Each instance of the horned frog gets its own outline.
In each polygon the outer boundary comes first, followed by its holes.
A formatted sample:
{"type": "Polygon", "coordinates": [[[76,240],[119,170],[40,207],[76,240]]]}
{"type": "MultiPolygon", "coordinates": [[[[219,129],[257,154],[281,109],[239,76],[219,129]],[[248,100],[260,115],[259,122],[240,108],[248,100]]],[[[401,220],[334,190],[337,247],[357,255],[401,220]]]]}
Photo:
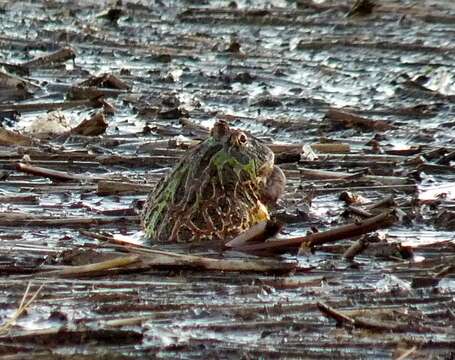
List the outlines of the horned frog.
{"type": "Polygon", "coordinates": [[[209,137],[186,154],[175,167],[156,187],[148,196],[142,215],[142,223],[146,236],[154,242],[163,243],[186,242],[197,242],[210,239],[214,240],[225,241],[257,223],[270,218],[266,207],[275,203],[284,190],[285,177],[280,168],[274,165],[274,155],[271,149],[254,137],[248,136],[240,130],[232,129],[223,121],[217,121],[212,129],[209,137]]]}

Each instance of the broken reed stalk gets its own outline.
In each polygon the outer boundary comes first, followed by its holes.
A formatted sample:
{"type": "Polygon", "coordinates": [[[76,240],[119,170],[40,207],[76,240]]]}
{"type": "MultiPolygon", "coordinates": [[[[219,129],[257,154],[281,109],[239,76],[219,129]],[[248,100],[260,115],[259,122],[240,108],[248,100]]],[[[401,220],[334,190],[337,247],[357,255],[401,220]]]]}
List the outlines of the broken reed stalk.
{"type": "Polygon", "coordinates": [[[278,234],[284,225],[274,221],[268,220],[257,223],[248,229],[241,233],[233,239],[227,242],[224,246],[231,247],[236,247],[244,245],[248,243],[263,243],[266,239],[271,238],[278,234]]]}
{"type": "Polygon", "coordinates": [[[342,125],[347,128],[353,128],[351,127],[359,128],[372,131],[373,130],[379,131],[383,131],[396,128],[395,126],[381,120],[373,120],[365,118],[353,113],[333,108],[330,108],[325,117],[337,124],[342,125]]]}
{"type": "Polygon", "coordinates": [[[97,112],[89,118],[84,120],[78,125],[70,130],[68,134],[76,134],[84,136],[97,136],[103,134],[107,128],[108,124],[105,116],[103,112],[97,112]]]}
{"type": "Polygon", "coordinates": [[[322,302],[318,302],[317,305],[318,308],[324,315],[337,321],[337,323],[345,323],[354,324],[355,320],[347,315],[343,313],[338,311],[326,304],[322,302]]]}
{"type": "Polygon", "coordinates": [[[354,258],[356,256],[368,248],[369,244],[368,238],[364,236],[365,237],[362,237],[356,241],[344,252],[343,257],[345,259],[351,262],[354,258]]]}
{"type": "Polygon", "coordinates": [[[130,256],[125,256],[119,257],[109,260],[91,264],[85,265],[65,267],[64,269],[38,273],[38,275],[45,276],[78,277],[83,276],[89,276],[93,274],[97,273],[101,271],[124,267],[141,262],[140,256],[135,255],[130,256]]]}
{"type": "Polygon", "coordinates": [[[32,69],[46,66],[58,63],[62,63],[70,59],[74,60],[76,55],[74,50],[69,47],[65,47],[55,52],[41,56],[26,62],[19,65],[22,67],[28,69],[32,69]]]}
{"type": "Polygon", "coordinates": [[[344,179],[349,180],[355,178],[361,180],[373,181],[385,185],[405,185],[410,183],[409,179],[405,177],[388,176],[366,175],[359,173],[354,174],[354,173],[341,172],[322,170],[318,170],[300,167],[299,170],[300,174],[303,175],[304,179],[321,179],[325,180],[332,179],[344,179]]]}
{"type": "MultiPolygon", "coordinates": [[[[349,186],[350,191],[367,191],[371,190],[384,191],[398,190],[404,192],[411,193],[415,193],[417,190],[417,184],[412,184],[410,185],[379,185],[357,186],[349,186]]],[[[321,194],[328,193],[345,191],[347,187],[325,187],[319,186],[321,187],[314,187],[308,188],[316,194],[321,194]]]]}
{"type": "Polygon", "coordinates": [[[382,207],[388,207],[395,206],[396,204],[393,195],[389,195],[384,198],[379,200],[376,202],[369,204],[365,205],[365,208],[369,210],[370,210],[382,207]]]}
{"type": "Polygon", "coordinates": [[[7,333],[10,328],[14,325],[16,321],[22,314],[32,303],[36,298],[44,286],[45,284],[41,285],[27,302],[25,302],[30,290],[32,284],[31,280],[28,284],[24,294],[19,305],[12,317],[5,322],[4,324],[0,326],[0,335],[7,333]]]}
{"type": "Polygon", "coordinates": [[[106,73],[101,75],[91,77],[77,84],[82,87],[99,87],[112,89],[129,90],[132,88],[129,85],[113,74],[106,73]]]}
{"type": "Polygon", "coordinates": [[[348,153],[352,150],[351,149],[349,144],[341,143],[315,143],[310,145],[313,150],[319,153],[327,153],[331,154],[336,153],[348,153]]]}
{"type": "Polygon", "coordinates": [[[115,246],[140,256],[143,264],[151,267],[182,268],[189,268],[201,270],[205,270],[245,272],[262,272],[266,273],[277,272],[289,272],[297,269],[297,263],[272,260],[255,260],[251,259],[243,260],[219,259],[200,256],[183,254],[144,248],[129,247],[120,245],[115,246]]]}
{"type": "Polygon", "coordinates": [[[150,320],[155,318],[157,316],[153,314],[154,315],[149,315],[126,318],[109,320],[107,320],[102,322],[102,325],[109,327],[118,327],[127,326],[140,325],[142,322],[150,320]]]}
{"type": "MultiPolygon", "coordinates": [[[[319,153],[338,154],[343,154],[350,153],[351,149],[349,144],[343,143],[337,143],[314,143],[309,146],[315,151],[319,153]]],[[[275,154],[286,153],[293,153],[300,154],[304,152],[304,144],[280,144],[268,143],[267,145],[275,154]]]]}
{"type": "Polygon", "coordinates": [[[24,112],[43,111],[62,110],[76,107],[85,106],[98,106],[98,103],[96,99],[84,99],[82,100],[74,100],[58,102],[38,103],[30,103],[8,104],[0,104],[0,111],[15,111],[24,112]]]}
{"type": "Polygon", "coordinates": [[[103,234],[85,230],[79,230],[79,233],[84,236],[101,241],[105,242],[109,242],[109,243],[128,247],[147,248],[147,247],[143,245],[130,242],[125,240],[117,239],[112,236],[107,234],[103,234]]]}
{"type": "Polygon", "coordinates": [[[47,168],[34,166],[22,163],[16,163],[16,170],[24,172],[33,175],[37,176],[41,176],[49,178],[53,180],[62,181],[69,181],[74,180],[78,181],[87,180],[98,180],[100,177],[95,177],[73,174],[67,172],[50,169],[47,168]]]}
{"type": "Polygon", "coordinates": [[[39,203],[39,196],[35,195],[20,195],[4,196],[0,195],[0,204],[29,204],[38,205],[39,203]]]}
{"type": "Polygon", "coordinates": [[[322,302],[318,302],[317,307],[326,317],[334,319],[339,324],[347,324],[354,327],[364,329],[375,331],[400,332],[413,331],[421,333],[434,332],[447,331],[447,329],[441,327],[421,325],[414,325],[406,322],[388,321],[382,321],[370,318],[362,317],[350,317],[345,313],[337,310],[322,302]]]}
{"type": "Polygon", "coordinates": [[[119,257],[114,259],[88,265],[74,266],[62,269],[38,273],[38,275],[47,276],[72,277],[91,276],[98,275],[103,271],[116,269],[139,263],[143,266],[138,270],[143,271],[145,267],[187,268],[207,270],[226,271],[253,272],[289,272],[296,269],[296,263],[286,262],[271,260],[238,260],[220,259],[175,253],[144,248],[134,248],[123,245],[112,244],[116,247],[135,255],[119,257]]]}
{"type": "Polygon", "coordinates": [[[120,194],[124,195],[129,194],[140,194],[144,193],[145,194],[149,192],[155,188],[151,185],[128,182],[124,182],[116,181],[102,180],[98,182],[97,191],[98,196],[110,195],[115,195],[120,194]]]}
{"type": "Polygon", "coordinates": [[[38,143],[38,140],[35,140],[25,135],[13,131],[7,130],[1,127],[0,128],[0,145],[24,145],[26,146],[33,145],[34,141],[38,143]]]}
{"type": "Polygon", "coordinates": [[[79,227],[91,227],[109,224],[114,224],[125,223],[130,224],[139,222],[139,216],[93,216],[89,217],[85,216],[76,216],[55,218],[55,216],[41,216],[32,214],[11,212],[0,212],[0,226],[10,226],[14,227],[19,226],[46,226],[79,227]]]}
{"type": "Polygon", "coordinates": [[[455,265],[448,265],[443,268],[437,273],[434,276],[434,278],[440,278],[444,277],[450,273],[454,271],[455,271],[455,265]]]}
{"type": "Polygon", "coordinates": [[[397,360],[402,360],[406,359],[411,355],[417,350],[417,346],[415,345],[409,349],[405,351],[399,356],[396,358],[394,359],[397,360]]]}
{"type": "MultiPolygon", "coordinates": [[[[0,340],[2,343],[25,344],[39,345],[40,348],[45,345],[46,349],[67,346],[75,346],[87,344],[87,339],[96,344],[106,344],[106,343],[119,345],[124,344],[138,344],[142,343],[143,334],[136,331],[130,330],[122,330],[113,328],[109,329],[104,329],[100,328],[94,329],[85,327],[74,326],[70,328],[63,326],[56,326],[49,328],[28,330],[16,332],[8,336],[1,336],[0,340]]],[[[33,353],[28,353],[26,357],[30,359],[35,358],[36,353],[34,350],[33,353]]],[[[49,349],[44,357],[39,357],[39,359],[49,359],[49,349]]],[[[3,355],[1,359],[7,359],[3,355]]],[[[24,357],[17,357],[23,359],[24,357]]],[[[6,356],[11,359],[8,355],[6,356]]]]}
{"type": "Polygon", "coordinates": [[[297,264],[293,262],[287,262],[271,260],[241,260],[219,259],[171,252],[151,249],[144,246],[133,244],[119,244],[115,238],[103,235],[99,237],[89,231],[86,235],[94,237],[95,236],[100,240],[107,241],[120,250],[126,251],[140,256],[144,265],[152,267],[165,267],[190,268],[207,270],[226,271],[253,272],[288,272],[296,269],[297,264]]]}
{"type": "Polygon", "coordinates": [[[359,207],[351,205],[350,204],[347,208],[347,210],[348,210],[354,214],[367,218],[374,216],[371,212],[365,210],[359,207]]]}
{"type": "Polygon", "coordinates": [[[390,226],[397,221],[394,211],[387,211],[376,216],[362,221],[341,226],[327,231],[315,233],[305,236],[296,237],[283,240],[273,240],[258,244],[248,245],[236,247],[232,247],[232,249],[249,252],[260,251],[274,251],[297,250],[304,242],[308,248],[310,247],[357,236],[374,231],[378,229],[390,226]]]}
{"type": "Polygon", "coordinates": [[[279,261],[265,260],[238,260],[218,259],[189,255],[185,255],[178,257],[170,257],[151,255],[144,262],[150,266],[175,267],[186,267],[198,269],[222,271],[249,272],[288,272],[296,269],[296,264],[279,261]]]}

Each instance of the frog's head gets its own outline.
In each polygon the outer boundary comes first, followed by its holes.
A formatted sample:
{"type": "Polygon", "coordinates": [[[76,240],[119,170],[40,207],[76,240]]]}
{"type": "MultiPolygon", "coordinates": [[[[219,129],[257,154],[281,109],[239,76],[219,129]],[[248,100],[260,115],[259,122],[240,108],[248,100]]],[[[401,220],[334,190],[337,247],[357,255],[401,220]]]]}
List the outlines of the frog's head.
{"type": "Polygon", "coordinates": [[[233,169],[234,172],[238,174],[242,173],[244,179],[245,176],[259,184],[264,184],[266,178],[272,173],[274,165],[274,154],[271,149],[259,140],[252,136],[247,135],[243,131],[236,129],[231,129],[225,121],[217,121],[211,131],[211,140],[216,147],[220,149],[211,160],[219,168],[223,168],[227,166],[233,169]]]}

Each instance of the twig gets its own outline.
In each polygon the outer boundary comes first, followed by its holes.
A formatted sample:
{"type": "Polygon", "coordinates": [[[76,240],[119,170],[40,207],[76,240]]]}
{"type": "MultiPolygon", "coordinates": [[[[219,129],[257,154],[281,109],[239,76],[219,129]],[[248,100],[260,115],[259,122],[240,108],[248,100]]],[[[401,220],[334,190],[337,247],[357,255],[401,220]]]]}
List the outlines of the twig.
{"type": "Polygon", "coordinates": [[[393,211],[382,213],[374,217],[355,223],[345,225],[323,232],[314,233],[309,235],[282,240],[274,240],[258,244],[241,246],[233,249],[246,252],[253,251],[283,251],[291,249],[294,250],[299,248],[304,242],[308,248],[310,247],[357,236],[382,228],[390,226],[396,221],[396,217],[393,211]]]}

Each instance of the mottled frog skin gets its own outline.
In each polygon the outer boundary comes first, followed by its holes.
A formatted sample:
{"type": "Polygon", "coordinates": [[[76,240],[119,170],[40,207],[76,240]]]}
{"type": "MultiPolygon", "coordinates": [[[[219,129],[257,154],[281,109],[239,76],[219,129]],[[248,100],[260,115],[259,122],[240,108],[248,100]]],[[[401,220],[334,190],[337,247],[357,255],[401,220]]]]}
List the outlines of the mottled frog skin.
{"type": "Polygon", "coordinates": [[[142,222],[146,236],[154,242],[162,243],[185,242],[198,242],[211,239],[225,241],[257,223],[269,218],[266,205],[274,203],[283,190],[285,180],[283,172],[274,164],[274,154],[265,144],[237,129],[232,129],[223,121],[218,121],[214,126],[209,137],[186,154],[175,167],[157,186],[149,195],[142,214],[142,222]]]}

